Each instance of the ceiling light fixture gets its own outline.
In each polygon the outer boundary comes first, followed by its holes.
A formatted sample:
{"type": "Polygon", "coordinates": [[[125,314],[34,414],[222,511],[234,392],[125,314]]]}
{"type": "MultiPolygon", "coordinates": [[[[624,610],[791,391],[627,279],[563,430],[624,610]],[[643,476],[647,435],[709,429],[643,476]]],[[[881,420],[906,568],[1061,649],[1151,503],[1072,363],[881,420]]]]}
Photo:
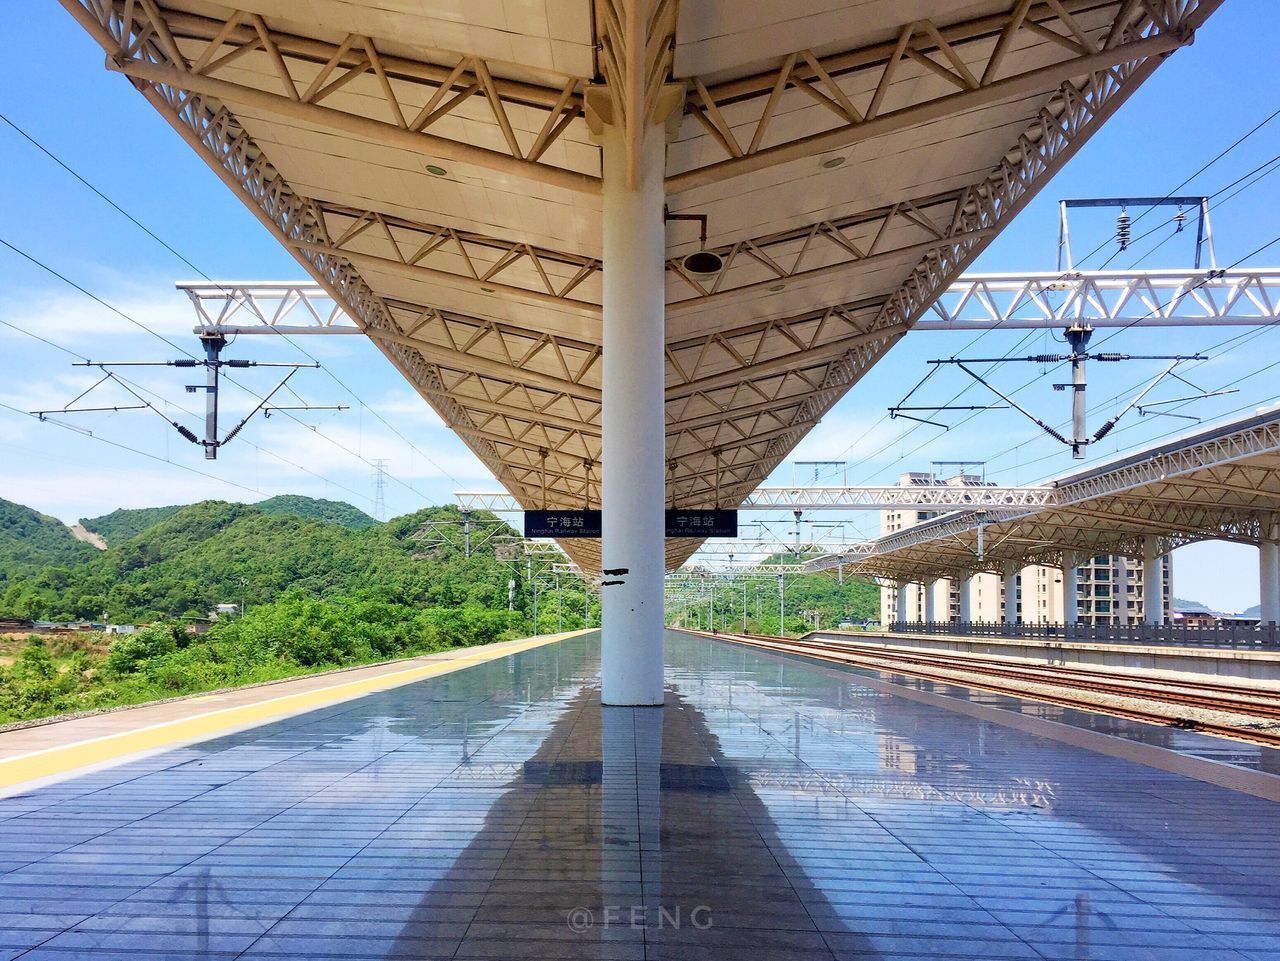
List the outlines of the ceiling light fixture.
{"type": "Polygon", "coordinates": [[[844,164],[847,159],[843,156],[838,155],[825,158],[820,161],[820,166],[824,169],[834,169],[844,164]]]}
{"type": "Polygon", "coordinates": [[[680,265],[690,274],[706,277],[717,273],[724,267],[724,259],[720,254],[706,249],[707,233],[707,214],[671,214],[664,205],[664,221],[678,220],[697,221],[700,225],[700,250],[685,256],[680,265]]]}
{"type": "Polygon", "coordinates": [[[441,166],[433,164],[428,164],[425,168],[427,173],[437,176],[444,176],[447,174],[447,170],[441,166]]]}

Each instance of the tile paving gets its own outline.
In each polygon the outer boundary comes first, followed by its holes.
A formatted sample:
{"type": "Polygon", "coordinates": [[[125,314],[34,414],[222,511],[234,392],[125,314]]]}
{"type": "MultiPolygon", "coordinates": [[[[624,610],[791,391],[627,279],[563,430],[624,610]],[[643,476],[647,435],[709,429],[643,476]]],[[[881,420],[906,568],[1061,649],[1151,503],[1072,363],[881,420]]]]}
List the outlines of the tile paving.
{"type": "Polygon", "coordinates": [[[0,799],[0,961],[216,959],[753,959],[1092,959],[1096,961],[1280,959],[1280,805],[867,688],[847,669],[786,659],[713,640],[670,634],[666,710],[598,706],[598,639],[578,638],[0,799]]]}

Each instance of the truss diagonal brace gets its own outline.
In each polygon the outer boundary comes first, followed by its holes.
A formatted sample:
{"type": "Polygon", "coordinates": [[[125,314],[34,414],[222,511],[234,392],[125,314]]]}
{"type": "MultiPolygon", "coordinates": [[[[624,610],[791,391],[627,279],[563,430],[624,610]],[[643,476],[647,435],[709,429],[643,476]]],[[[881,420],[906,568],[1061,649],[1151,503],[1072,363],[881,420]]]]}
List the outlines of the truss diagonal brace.
{"type": "Polygon", "coordinates": [[[424,155],[478,166],[578,193],[595,194],[600,193],[600,181],[596,178],[563,168],[517,158],[485,148],[425,133],[419,133],[391,124],[316,104],[310,104],[233,82],[197,74],[176,67],[136,60],[109,61],[108,68],[148,83],[167,86],[235,103],[242,103],[302,122],[317,125],[424,155]]]}
{"type": "Polygon", "coordinates": [[[1170,30],[987,84],[879,115],[873,118],[694,169],[667,178],[667,189],[670,194],[691,190],[777,165],[844,148],[856,143],[994,104],[1052,90],[1067,80],[1118,66],[1166,54],[1190,42],[1190,36],[1170,30]]]}

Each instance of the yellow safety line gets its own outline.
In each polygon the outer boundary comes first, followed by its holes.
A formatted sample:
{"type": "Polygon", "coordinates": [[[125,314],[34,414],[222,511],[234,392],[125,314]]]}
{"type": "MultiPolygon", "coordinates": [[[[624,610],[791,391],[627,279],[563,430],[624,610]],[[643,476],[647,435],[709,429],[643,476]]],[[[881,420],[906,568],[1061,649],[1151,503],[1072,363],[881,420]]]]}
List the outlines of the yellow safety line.
{"type": "Polygon", "coordinates": [[[477,663],[494,660],[562,639],[571,634],[558,634],[533,638],[515,646],[506,646],[501,650],[482,649],[474,654],[313,690],[284,695],[253,703],[218,709],[187,717],[44,749],[0,760],[0,790],[28,781],[50,777],[135,754],[207,739],[234,728],[249,727],[373,692],[452,672],[477,663]]]}

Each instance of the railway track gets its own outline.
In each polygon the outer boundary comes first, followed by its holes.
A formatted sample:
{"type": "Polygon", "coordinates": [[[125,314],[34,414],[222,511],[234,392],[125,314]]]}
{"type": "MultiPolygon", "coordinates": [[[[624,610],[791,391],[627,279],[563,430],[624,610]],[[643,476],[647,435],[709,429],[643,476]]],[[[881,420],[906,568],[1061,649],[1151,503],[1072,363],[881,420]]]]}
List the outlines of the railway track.
{"type": "Polygon", "coordinates": [[[907,651],[845,641],[821,641],[770,636],[733,634],[724,635],[764,649],[797,654],[882,671],[1124,717],[1280,748],[1280,695],[1213,682],[1191,684],[1168,679],[1137,677],[1073,666],[1039,665],[999,658],[932,651],[907,651]],[[1241,721],[1190,716],[1189,710],[1237,716],[1241,721]],[[1123,700],[1124,704],[1098,702],[1097,696],[1123,700]]]}

